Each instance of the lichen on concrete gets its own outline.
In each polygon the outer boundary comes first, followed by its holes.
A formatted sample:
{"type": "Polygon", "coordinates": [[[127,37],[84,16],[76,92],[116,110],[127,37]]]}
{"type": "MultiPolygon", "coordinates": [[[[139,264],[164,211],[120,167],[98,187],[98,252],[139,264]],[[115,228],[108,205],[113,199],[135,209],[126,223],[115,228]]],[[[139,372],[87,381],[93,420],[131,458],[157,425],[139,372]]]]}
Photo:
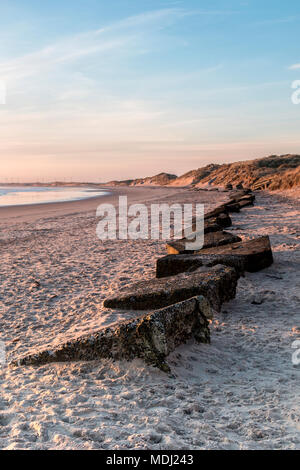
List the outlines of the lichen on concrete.
{"type": "Polygon", "coordinates": [[[218,265],[212,267],[200,268],[191,273],[184,273],[161,279],[153,279],[139,282],[121,290],[111,297],[104,300],[104,307],[107,308],[127,310],[148,310],[152,308],[162,308],[169,305],[174,304],[195,296],[202,295],[206,297],[214,309],[219,311],[223,302],[229,301],[235,297],[238,278],[239,277],[235,269],[227,266],[218,265]]]}
{"type": "Polygon", "coordinates": [[[45,350],[24,357],[10,364],[15,366],[26,365],[39,365],[52,362],[87,361],[108,358],[119,360],[131,360],[135,358],[141,358],[147,363],[166,372],[171,371],[165,359],[175,348],[193,337],[197,342],[210,343],[209,322],[212,318],[212,310],[207,300],[201,295],[170,306],[166,308],[150,312],[134,319],[121,323],[114,327],[104,329],[86,336],[81,337],[68,342],[52,350],[45,350]]]}

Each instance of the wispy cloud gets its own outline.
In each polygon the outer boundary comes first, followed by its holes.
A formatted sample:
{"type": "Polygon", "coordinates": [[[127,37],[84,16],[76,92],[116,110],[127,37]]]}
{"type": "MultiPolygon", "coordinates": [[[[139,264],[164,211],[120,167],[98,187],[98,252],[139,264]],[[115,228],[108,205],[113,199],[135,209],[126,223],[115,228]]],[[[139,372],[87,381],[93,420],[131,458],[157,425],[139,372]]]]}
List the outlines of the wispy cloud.
{"type": "Polygon", "coordinates": [[[189,13],[183,9],[175,8],[170,8],[140,14],[126,18],[99,29],[64,38],[38,51],[4,62],[0,63],[0,75],[1,79],[19,79],[39,73],[45,69],[74,62],[89,56],[100,54],[104,54],[114,50],[115,51],[127,50],[128,53],[134,54],[134,51],[141,53],[138,43],[138,39],[140,35],[144,36],[166,26],[189,13]]]}
{"type": "Polygon", "coordinates": [[[112,40],[105,40],[100,43],[83,43],[83,41],[78,41],[78,38],[65,40],[65,41],[45,48],[32,54],[28,54],[24,56],[8,62],[0,64],[0,76],[5,80],[13,79],[17,80],[43,72],[46,68],[50,68],[57,65],[75,61],[86,56],[102,52],[103,53],[121,47],[125,45],[125,38],[112,40]]]}
{"type": "Polygon", "coordinates": [[[74,62],[89,56],[100,54],[106,54],[112,51],[125,51],[129,54],[141,54],[144,50],[142,45],[141,37],[153,38],[155,32],[159,32],[179,20],[189,16],[221,16],[234,14],[234,11],[210,10],[203,10],[199,9],[189,10],[184,8],[175,7],[146,12],[128,17],[105,26],[98,29],[64,38],[58,41],[32,53],[0,63],[0,78],[6,80],[12,79],[17,80],[42,72],[49,68],[74,62]]]}
{"type": "Polygon", "coordinates": [[[288,68],[291,70],[296,70],[300,69],[300,63],[297,63],[292,65],[288,68]]]}

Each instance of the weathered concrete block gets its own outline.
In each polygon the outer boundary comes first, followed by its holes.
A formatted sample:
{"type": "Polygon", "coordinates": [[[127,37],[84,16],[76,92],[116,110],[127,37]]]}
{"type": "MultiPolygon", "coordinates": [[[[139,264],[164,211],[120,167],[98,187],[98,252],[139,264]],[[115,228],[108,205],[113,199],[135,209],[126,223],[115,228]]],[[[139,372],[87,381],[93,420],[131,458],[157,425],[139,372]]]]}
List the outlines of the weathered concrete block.
{"type": "Polygon", "coordinates": [[[255,200],[255,196],[251,194],[247,194],[249,195],[239,195],[232,197],[231,198],[231,202],[234,203],[239,203],[247,201],[252,203],[253,204],[255,200]]]}
{"type": "Polygon", "coordinates": [[[255,239],[212,249],[202,250],[195,254],[169,255],[161,258],[157,260],[156,273],[156,278],[161,278],[178,274],[184,272],[192,272],[202,266],[208,267],[220,264],[234,268],[238,274],[242,274],[244,271],[255,272],[270,266],[273,262],[273,257],[269,237],[264,236],[255,239]]]}
{"type": "Polygon", "coordinates": [[[225,204],[221,204],[223,205],[219,206],[212,210],[208,212],[204,215],[204,219],[206,220],[215,217],[219,216],[221,214],[228,214],[228,209],[227,211],[226,206],[225,204]]]}
{"type": "Polygon", "coordinates": [[[229,203],[225,206],[227,210],[230,213],[236,213],[240,211],[240,207],[239,203],[229,203]]]}
{"type": "Polygon", "coordinates": [[[239,206],[237,205],[239,201],[248,199],[247,200],[251,199],[253,202],[256,196],[250,193],[249,195],[249,190],[243,190],[241,191],[230,192],[230,196],[228,202],[225,203],[219,206],[205,214],[204,218],[206,219],[204,220],[210,219],[214,217],[216,217],[222,214],[227,214],[230,212],[239,212],[239,206]]]}
{"type": "MultiPolygon", "coordinates": [[[[209,219],[204,221],[204,234],[215,232],[222,231],[222,227],[217,223],[216,218],[212,219],[209,219]]],[[[193,223],[192,228],[193,231],[197,230],[196,229],[196,223],[193,223]]]]}
{"type": "Polygon", "coordinates": [[[255,198],[255,197],[250,191],[250,193],[246,190],[240,190],[238,191],[233,191],[231,192],[229,197],[231,201],[238,202],[239,202],[240,199],[244,197],[248,197],[255,198]]]}
{"type": "Polygon", "coordinates": [[[181,254],[179,255],[168,255],[161,258],[157,259],[156,266],[156,278],[162,278],[176,275],[185,272],[192,272],[200,267],[204,266],[202,259],[200,255],[188,254],[181,254]]]}
{"type": "Polygon", "coordinates": [[[217,221],[215,222],[223,228],[226,228],[231,226],[232,225],[232,221],[231,218],[228,213],[222,213],[218,215],[215,220],[217,221]]]}
{"type": "Polygon", "coordinates": [[[247,194],[240,198],[240,200],[238,202],[245,200],[252,200],[250,201],[254,202],[256,197],[255,196],[255,195],[251,193],[252,194],[247,194]]]}
{"type": "Polygon", "coordinates": [[[131,360],[139,357],[149,364],[158,367],[166,372],[170,370],[166,360],[169,353],[192,337],[199,343],[210,343],[209,321],[212,317],[212,311],[207,300],[202,296],[198,296],[128,321],[119,324],[115,327],[107,328],[91,334],[73,340],[51,350],[44,350],[34,354],[26,356],[12,363],[12,365],[39,365],[52,362],[87,361],[105,358],[109,358],[117,360],[131,360]]]}
{"type": "Polygon", "coordinates": [[[203,256],[209,255],[211,258],[222,255],[229,255],[240,258],[244,263],[246,272],[256,272],[269,266],[273,263],[273,256],[269,236],[263,236],[250,240],[236,243],[229,245],[201,250],[196,254],[203,256]]]}
{"type": "Polygon", "coordinates": [[[254,205],[252,200],[251,199],[249,200],[242,200],[238,203],[240,207],[240,209],[243,209],[245,207],[252,206],[254,205]]]}
{"type": "Polygon", "coordinates": [[[190,254],[183,254],[179,255],[168,255],[157,260],[156,269],[156,278],[162,278],[172,276],[185,272],[193,272],[202,266],[211,267],[220,264],[234,268],[239,275],[243,275],[246,265],[244,259],[231,255],[212,255],[190,254]]]}
{"type": "Polygon", "coordinates": [[[206,297],[215,310],[220,310],[222,303],[235,297],[238,275],[233,268],[218,265],[210,268],[202,268],[192,273],[185,273],[162,279],[153,279],[136,283],[127,288],[123,289],[115,295],[104,300],[104,308],[132,310],[144,310],[156,308],[161,308],[187,299],[198,295],[202,295],[206,297]]]}
{"type": "MultiPolygon", "coordinates": [[[[231,218],[228,213],[221,213],[218,215],[204,220],[204,233],[208,233],[217,231],[221,231],[224,228],[229,227],[233,224],[231,218]]],[[[197,219],[193,218],[192,223],[192,228],[194,232],[196,229],[196,220],[197,219]]]]}
{"type": "MultiPolygon", "coordinates": [[[[235,243],[242,240],[241,238],[228,232],[223,231],[214,232],[208,233],[204,235],[204,242],[203,249],[225,245],[231,243],[235,243]]],[[[186,250],[186,245],[190,241],[184,238],[183,239],[171,241],[166,244],[168,254],[176,254],[193,253],[198,250],[186,250]]]]}

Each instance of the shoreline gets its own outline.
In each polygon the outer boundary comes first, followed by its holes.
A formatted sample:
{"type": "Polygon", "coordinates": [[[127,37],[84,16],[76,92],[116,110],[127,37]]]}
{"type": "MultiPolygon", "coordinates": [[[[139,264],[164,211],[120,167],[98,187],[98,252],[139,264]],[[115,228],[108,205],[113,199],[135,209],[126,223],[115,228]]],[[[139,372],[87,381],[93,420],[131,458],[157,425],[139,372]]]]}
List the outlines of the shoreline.
{"type": "MultiPolygon", "coordinates": [[[[43,206],[53,204],[61,204],[65,203],[65,204],[73,202],[78,202],[92,199],[104,197],[106,195],[105,194],[93,196],[79,197],[74,199],[70,199],[54,201],[37,202],[29,203],[16,204],[0,205],[0,209],[5,209],[9,208],[16,209],[24,207],[37,206],[43,206]]],[[[107,193],[111,193],[109,192],[107,191],[107,193]]]]}
{"type": "Polygon", "coordinates": [[[124,195],[128,195],[128,202],[132,203],[147,199],[148,196],[153,195],[153,191],[158,190],[164,197],[170,193],[178,192],[178,188],[164,187],[157,187],[147,186],[149,187],[128,188],[124,187],[120,188],[114,187],[108,187],[102,190],[107,192],[108,195],[94,196],[78,200],[29,204],[0,207],[0,227],[4,220],[6,224],[9,223],[9,219],[18,218],[22,221],[22,218],[26,218],[42,216],[53,215],[53,213],[58,216],[70,215],[78,212],[82,213],[83,212],[96,211],[97,206],[102,202],[107,203],[116,204],[119,196],[124,195]]]}
{"type": "Polygon", "coordinates": [[[69,211],[72,207],[77,205],[82,207],[83,211],[87,208],[87,204],[94,201],[99,199],[99,201],[112,195],[112,190],[108,190],[106,195],[85,197],[83,198],[72,200],[44,202],[42,203],[35,203],[4,206],[0,206],[0,217],[4,215],[10,217],[10,216],[14,217],[20,215],[22,211],[27,215],[31,215],[40,210],[45,209],[45,213],[49,210],[57,210],[61,209],[64,211],[69,211]],[[86,204],[81,204],[83,203],[88,203],[86,204]]]}

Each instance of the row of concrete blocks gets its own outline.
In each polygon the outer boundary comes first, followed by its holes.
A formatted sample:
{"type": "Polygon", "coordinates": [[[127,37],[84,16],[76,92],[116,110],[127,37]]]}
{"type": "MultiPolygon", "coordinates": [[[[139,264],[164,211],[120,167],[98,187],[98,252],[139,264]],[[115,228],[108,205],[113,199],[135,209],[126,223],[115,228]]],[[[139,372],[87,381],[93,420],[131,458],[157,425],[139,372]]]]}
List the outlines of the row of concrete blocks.
{"type": "Polygon", "coordinates": [[[212,319],[214,310],[219,311],[223,303],[235,298],[238,277],[245,271],[254,271],[269,266],[273,261],[270,242],[267,236],[247,242],[229,238],[222,230],[227,224],[231,224],[230,212],[233,204],[249,203],[253,204],[254,196],[243,193],[232,197],[228,204],[221,206],[205,215],[206,227],[219,226],[217,231],[206,229],[205,237],[215,236],[215,245],[206,246],[198,253],[186,253],[166,256],[157,261],[157,278],[146,281],[142,281],[122,290],[116,295],[104,301],[104,308],[132,311],[132,319],[120,323],[116,326],[100,330],[91,334],[72,340],[53,349],[47,349],[21,358],[12,364],[17,365],[38,365],[51,362],[60,362],[96,360],[104,358],[119,360],[131,360],[135,358],[141,358],[148,364],[155,366],[166,372],[170,370],[166,358],[175,348],[193,337],[197,342],[210,343],[209,323],[212,319]]]}

